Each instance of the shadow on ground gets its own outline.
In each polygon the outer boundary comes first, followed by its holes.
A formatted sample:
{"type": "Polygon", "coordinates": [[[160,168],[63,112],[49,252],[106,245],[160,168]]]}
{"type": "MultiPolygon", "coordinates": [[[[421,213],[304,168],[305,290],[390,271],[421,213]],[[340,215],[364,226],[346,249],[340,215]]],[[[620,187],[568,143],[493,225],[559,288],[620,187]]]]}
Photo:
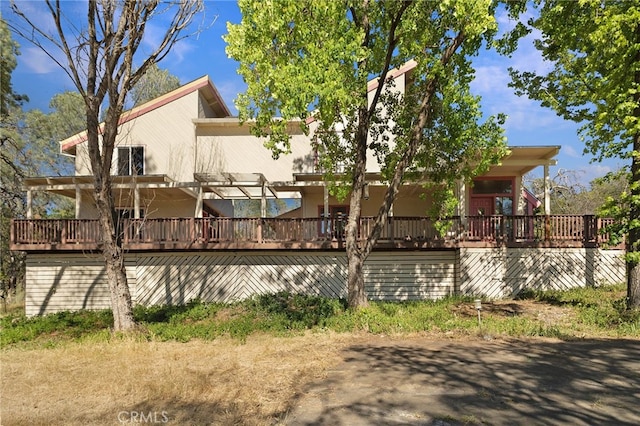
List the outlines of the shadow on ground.
{"type": "Polygon", "coordinates": [[[540,340],[511,342],[478,340],[461,341],[405,340],[386,340],[381,338],[373,342],[349,347],[344,354],[344,362],[328,373],[326,379],[309,385],[283,421],[290,425],[323,425],[414,424],[435,425],[482,424],[505,425],[598,425],[602,424],[635,425],[640,424],[640,340],[607,340],[561,341],[540,340]]]}

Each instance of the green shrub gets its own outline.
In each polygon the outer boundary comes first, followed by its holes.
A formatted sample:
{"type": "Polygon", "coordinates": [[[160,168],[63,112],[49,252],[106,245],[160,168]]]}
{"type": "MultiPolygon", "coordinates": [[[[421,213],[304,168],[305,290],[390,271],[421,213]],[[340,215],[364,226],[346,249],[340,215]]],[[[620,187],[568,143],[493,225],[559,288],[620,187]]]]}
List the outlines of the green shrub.
{"type": "MultiPolygon", "coordinates": [[[[541,336],[563,338],[578,335],[595,335],[640,336],[640,311],[625,311],[624,286],[607,287],[574,289],[567,291],[531,292],[521,296],[535,301],[564,307],[571,311],[572,324],[547,324],[534,317],[496,315],[487,310],[482,312],[482,326],[478,325],[471,297],[451,297],[438,300],[391,302],[371,301],[369,307],[358,310],[348,309],[345,300],[283,292],[256,296],[251,299],[234,303],[210,303],[194,300],[184,305],[138,306],[134,308],[135,319],[140,323],[139,339],[185,341],[193,339],[211,340],[222,336],[229,336],[242,342],[253,333],[260,332],[275,335],[293,335],[305,330],[329,329],[338,332],[366,332],[380,334],[425,332],[458,332],[468,334],[491,334],[513,336],[541,336]]],[[[13,314],[0,318],[0,347],[29,341],[47,347],[71,340],[108,340],[113,319],[110,310],[96,311],[62,312],[39,317],[27,318],[23,315],[13,314]]]]}
{"type": "Polygon", "coordinates": [[[22,314],[3,317],[0,321],[0,347],[23,341],[32,341],[42,336],[55,340],[75,339],[90,333],[93,333],[110,328],[113,322],[113,317],[110,309],[100,311],[65,311],[42,316],[28,318],[22,314]]]}

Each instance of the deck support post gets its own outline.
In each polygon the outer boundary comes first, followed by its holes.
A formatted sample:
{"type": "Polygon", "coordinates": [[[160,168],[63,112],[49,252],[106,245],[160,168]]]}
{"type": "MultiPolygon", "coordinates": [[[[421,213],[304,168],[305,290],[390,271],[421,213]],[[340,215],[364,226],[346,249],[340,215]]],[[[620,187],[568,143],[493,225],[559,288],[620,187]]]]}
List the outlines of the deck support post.
{"type": "Polygon", "coordinates": [[[551,236],[550,210],[550,188],[549,165],[545,163],[544,168],[544,201],[545,223],[545,241],[549,240],[551,236]]]}
{"type": "Polygon", "coordinates": [[[257,225],[257,239],[258,243],[262,243],[263,239],[263,226],[264,220],[267,216],[266,195],[266,184],[263,179],[261,182],[261,208],[260,219],[257,225]]]}
{"type": "Polygon", "coordinates": [[[458,215],[460,218],[461,229],[456,229],[456,238],[460,238],[467,230],[468,216],[466,200],[466,185],[464,181],[460,181],[458,188],[459,188],[458,195],[458,215]]]}
{"type": "Polygon", "coordinates": [[[389,233],[388,233],[391,243],[395,242],[395,238],[393,214],[393,203],[390,205],[388,217],[389,229],[389,233]]]}
{"type": "Polygon", "coordinates": [[[261,218],[266,218],[267,214],[267,209],[266,188],[266,184],[264,180],[261,183],[261,208],[260,212],[261,218]]]}

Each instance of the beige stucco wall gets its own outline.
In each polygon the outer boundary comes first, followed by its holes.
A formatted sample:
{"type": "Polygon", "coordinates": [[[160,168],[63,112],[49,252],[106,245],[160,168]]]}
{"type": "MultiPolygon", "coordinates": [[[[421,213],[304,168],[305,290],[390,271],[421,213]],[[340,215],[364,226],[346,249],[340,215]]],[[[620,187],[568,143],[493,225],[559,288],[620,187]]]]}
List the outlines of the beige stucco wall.
{"type": "Polygon", "coordinates": [[[192,198],[184,198],[186,199],[172,201],[171,203],[157,201],[150,203],[147,209],[147,217],[150,218],[184,217],[194,217],[196,200],[192,198]]]}
{"type": "MultiPolygon", "coordinates": [[[[193,181],[194,153],[194,127],[191,119],[197,117],[200,111],[206,112],[201,105],[198,92],[194,91],[159,108],[155,109],[127,122],[122,125],[115,146],[143,146],[145,151],[145,175],[165,174],[175,181],[193,181]]],[[[76,166],[76,174],[81,175],[90,174],[90,170],[86,144],[77,145],[76,166]]],[[[115,150],[112,166],[112,173],[116,173],[117,149],[115,150]]]]}
{"type": "MultiPolygon", "coordinates": [[[[140,201],[140,207],[144,212],[145,217],[150,218],[185,217],[194,217],[196,201],[196,199],[187,195],[173,197],[170,203],[165,199],[159,199],[147,194],[147,196],[141,194],[140,201]]],[[[98,213],[93,201],[90,197],[86,197],[81,200],[80,219],[94,219],[98,217],[98,213]]],[[[133,202],[128,199],[119,199],[117,197],[114,201],[116,209],[130,209],[133,202]]]]}
{"type": "Polygon", "coordinates": [[[293,181],[293,173],[313,172],[313,154],[310,139],[299,131],[294,130],[290,140],[291,148],[291,154],[282,154],[277,160],[273,159],[271,151],[264,147],[264,139],[258,138],[250,134],[249,126],[242,126],[238,122],[215,125],[198,125],[197,129],[196,156],[196,173],[262,173],[269,182],[286,181],[293,181]]]}
{"type": "MultiPolygon", "coordinates": [[[[425,198],[419,197],[423,190],[418,187],[403,187],[397,197],[393,207],[393,216],[426,216],[430,200],[429,196],[425,198]]],[[[319,186],[305,189],[301,206],[303,217],[318,217],[319,208],[324,205],[324,197],[323,188],[319,186]]],[[[381,205],[385,189],[382,187],[370,186],[369,191],[370,196],[368,200],[362,199],[362,216],[375,216],[381,205]]],[[[341,201],[332,196],[329,196],[329,205],[333,206],[338,205],[349,205],[349,197],[341,201]]]]}

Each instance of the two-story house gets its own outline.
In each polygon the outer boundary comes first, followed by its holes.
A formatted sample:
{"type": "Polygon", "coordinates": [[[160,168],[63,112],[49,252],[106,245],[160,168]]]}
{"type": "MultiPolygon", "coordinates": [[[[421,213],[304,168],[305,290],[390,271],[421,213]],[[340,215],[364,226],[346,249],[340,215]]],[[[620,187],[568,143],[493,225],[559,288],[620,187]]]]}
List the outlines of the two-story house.
{"type": "MultiPolygon", "coordinates": [[[[274,160],[261,139],[250,135],[250,123],[241,124],[230,112],[209,78],[205,76],[123,114],[112,171],[114,196],[125,248],[127,273],[134,303],[145,304],[182,303],[194,298],[215,301],[229,301],[281,290],[344,297],[346,293],[346,261],[342,231],[349,203],[331,196],[318,164],[313,135],[304,135],[298,122],[288,123],[291,137],[291,153],[274,160]],[[260,199],[262,217],[238,218],[234,212],[234,199],[260,199]],[[266,216],[266,201],[270,198],[296,200],[296,208],[274,218],[266,216]]],[[[420,185],[404,185],[394,203],[388,223],[366,264],[365,281],[370,299],[437,298],[456,293],[501,297],[514,294],[525,288],[564,288],[625,280],[621,251],[600,248],[600,219],[591,216],[548,216],[549,198],[542,202],[547,214],[532,215],[540,202],[523,189],[523,175],[540,167],[546,177],[560,148],[556,146],[512,146],[503,161],[472,182],[460,182],[455,189],[460,201],[446,236],[439,235],[426,214],[431,200],[420,185]]],[[[75,199],[75,220],[15,219],[12,229],[12,249],[27,251],[26,308],[28,316],[66,309],[94,309],[110,307],[103,262],[97,252],[100,242],[92,196],[93,186],[84,132],[61,141],[61,153],[75,157],[75,176],[62,177],[33,177],[25,180],[28,201],[36,190],[54,192],[75,199]]],[[[360,226],[364,236],[380,204],[385,188],[377,161],[370,157],[360,226]]],[[[401,91],[412,69],[410,65],[394,71],[395,86],[401,91]]]]}

